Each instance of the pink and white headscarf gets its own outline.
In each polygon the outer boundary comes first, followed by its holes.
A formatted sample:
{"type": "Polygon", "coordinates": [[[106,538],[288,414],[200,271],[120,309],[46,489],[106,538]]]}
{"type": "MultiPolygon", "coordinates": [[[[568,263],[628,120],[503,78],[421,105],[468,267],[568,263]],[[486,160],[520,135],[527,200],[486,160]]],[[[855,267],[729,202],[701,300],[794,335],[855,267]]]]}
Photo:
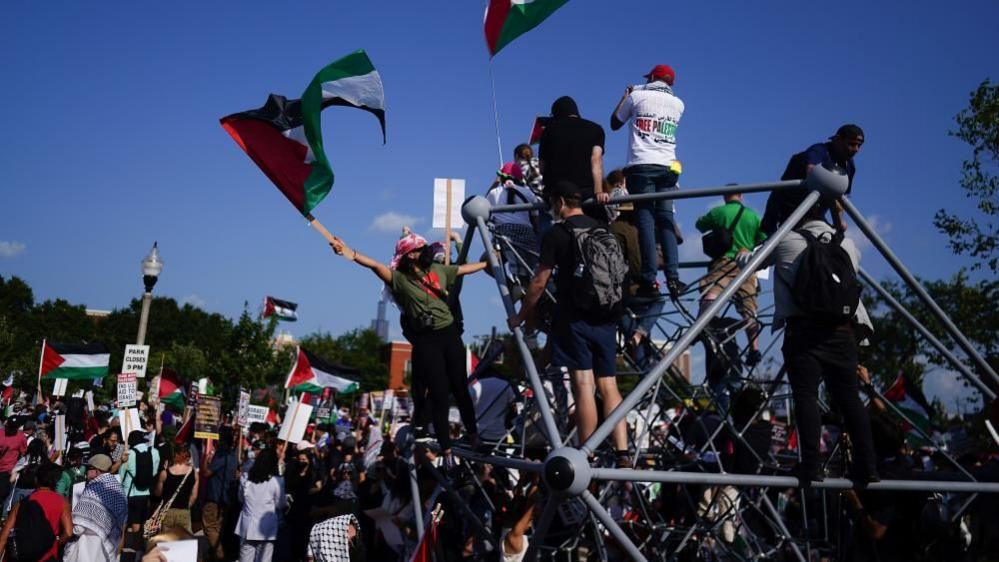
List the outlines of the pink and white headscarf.
{"type": "Polygon", "coordinates": [[[411,233],[397,240],[394,255],[389,264],[390,269],[396,269],[402,258],[411,252],[419,249],[427,245],[427,240],[421,236],[411,233]]]}

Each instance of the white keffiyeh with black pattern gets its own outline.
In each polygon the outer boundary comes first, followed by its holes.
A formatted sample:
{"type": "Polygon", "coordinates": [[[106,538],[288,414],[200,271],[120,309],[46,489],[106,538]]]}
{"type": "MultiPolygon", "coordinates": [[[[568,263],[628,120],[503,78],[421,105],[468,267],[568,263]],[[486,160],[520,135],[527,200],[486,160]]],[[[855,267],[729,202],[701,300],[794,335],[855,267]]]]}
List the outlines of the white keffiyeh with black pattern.
{"type": "Polygon", "coordinates": [[[310,533],[309,546],[314,562],[350,562],[350,539],[348,535],[348,527],[353,524],[357,533],[354,539],[356,541],[360,539],[360,529],[358,521],[354,515],[348,514],[331,518],[315,525],[310,533]]]}
{"type": "Polygon", "coordinates": [[[111,474],[102,474],[86,484],[84,491],[73,507],[72,516],[74,527],[81,527],[102,538],[105,552],[109,559],[116,559],[118,546],[127,516],[127,502],[124,490],[117,478],[111,474]]]}

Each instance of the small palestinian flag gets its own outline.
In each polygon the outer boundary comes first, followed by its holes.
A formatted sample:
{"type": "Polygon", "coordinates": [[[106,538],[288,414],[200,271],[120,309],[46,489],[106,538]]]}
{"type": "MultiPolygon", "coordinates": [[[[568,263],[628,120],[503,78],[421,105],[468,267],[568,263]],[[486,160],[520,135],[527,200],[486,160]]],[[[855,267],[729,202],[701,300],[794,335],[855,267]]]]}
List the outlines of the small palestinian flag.
{"type": "Polygon", "coordinates": [[[180,376],[173,370],[168,368],[164,368],[159,376],[160,378],[159,382],[158,397],[161,402],[175,411],[183,411],[186,403],[186,399],[184,391],[185,385],[180,376]]]}
{"type": "Polygon", "coordinates": [[[287,321],[297,321],[297,303],[282,300],[267,296],[265,300],[262,317],[265,319],[273,315],[280,320],[287,321]]]}
{"type": "Polygon", "coordinates": [[[551,118],[548,117],[539,116],[535,119],[530,136],[529,144],[533,145],[539,143],[542,135],[551,118]]]}
{"type": "Polygon", "coordinates": [[[569,0],[490,0],[485,13],[484,29],[488,51],[492,57],[509,43],[521,35],[533,29],[569,0]]]}
{"type": "Polygon", "coordinates": [[[378,118],[385,138],[384,92],[380,76],[363,50],[359,50],[328,65],[316,75],[299,100],[289,100],[282,96],[271,94],[263,107],[221,118],[221,125],[301,213],[307,216],[328,194],[334,182],[334,174],[323,147],[320,112],[327,107],[337,105],[354,107],[371,112],[378,118]]]}
{"type": "Polygon", "coordinates": [[[62,378],[76,380],[87,380],[105,377],[109,371],[109,364],[110,354],[105,344],[91,344],[81,345],[49,343],[43,340],[42,359],[40,373],[41,378],[62,378]]]}
{"type": "Polygon", "coordinates": [[[934,410],[925,398],[919,385],[912,382],[905,374],[901,373],[889,389],[884,393],[884,397],[895,405],[912,422],[903,424],[908,433],[907,438],[911,444],[919,446],[927,444],[926,440],[915,430],[913,426],[917,427],[924,434],[929,435],[931,430],[931,419],[934,415],[934,410]]]}
{"type": "Polygon", "coordinates": [[[345,378],[340,375],[354,375],[359,374],[357,370],[331,364],[299,346],[297,353],[297,358],[288,376],[285,387],[301,392],[320,393],[323,388],[332,388],[340,393],[349,393],[357,390],[358,385],[356,381],[345,378]]]}

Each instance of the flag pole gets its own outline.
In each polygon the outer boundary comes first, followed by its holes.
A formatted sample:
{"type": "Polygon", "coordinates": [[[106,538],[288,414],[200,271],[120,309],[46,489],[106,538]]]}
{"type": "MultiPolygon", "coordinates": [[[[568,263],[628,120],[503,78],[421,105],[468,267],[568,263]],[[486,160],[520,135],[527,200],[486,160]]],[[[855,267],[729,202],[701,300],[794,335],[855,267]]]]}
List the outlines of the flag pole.
{"type": "Polygon", "coordinates": [[[494,119],[496,134],[497,146],[499,158],[499,166],[502,167],[504,161],[502,148],[498,113],[495,86],[492,57],[489,58],[489,71],[494,119]]]}
{"type": "Polygon", "coordinates": [[[334,236],[310,213],[305,214],[306,219],[312,227],[322,234],[329,243],[333,243],[335,240],[334,236]]]}
{"type": "Polygon", "coordinates": [[[37,383],[37,390],[39,398],[39,401],[41,401],[43,396],[41,384],[40,379],[41,379],[44,360],[44,353],[46,345],[47,340],[43,337],[43,344],[41,350],[39,364],[37,383]]]}

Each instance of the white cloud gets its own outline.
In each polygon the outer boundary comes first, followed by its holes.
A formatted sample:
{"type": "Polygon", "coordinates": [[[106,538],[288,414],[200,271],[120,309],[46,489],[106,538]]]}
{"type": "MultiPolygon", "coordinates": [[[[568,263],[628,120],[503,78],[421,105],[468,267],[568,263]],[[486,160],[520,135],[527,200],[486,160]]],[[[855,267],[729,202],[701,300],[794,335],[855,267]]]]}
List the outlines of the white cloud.
{"type": "MultiPolygon", "coordinates": [[[[856,225],[852,225],[846,232],[846,238],[850,239],[862,253],[873,246],[870,241],[856,225]]],[[[891,232],[893,228],[893,224],[880,217],[879,215],[871,215],[865,218],[875,233],[882,237],[891,232]]]]}
{"type": "Polygon", "coordinates": [[[204,309],[207,305],[207,301],[201,297],[196,294],[192,294],[185,296],[182,300],[182,304],[189,304],[195,307],[204,309]]]}
{"type": "Polygon", "coordinates": [[[423,221],[423,219],[415,216],[390,211],[376,216],[369,227],[370,230],[386,233],[399,234],[403,227],[414,227],[423,221]]]}
{"type": "Polygon", "coordinates": [[[15,241],[0,241],[0,258],[13,258],[23,253],[26,248],[25,244],[15,241]]]}

